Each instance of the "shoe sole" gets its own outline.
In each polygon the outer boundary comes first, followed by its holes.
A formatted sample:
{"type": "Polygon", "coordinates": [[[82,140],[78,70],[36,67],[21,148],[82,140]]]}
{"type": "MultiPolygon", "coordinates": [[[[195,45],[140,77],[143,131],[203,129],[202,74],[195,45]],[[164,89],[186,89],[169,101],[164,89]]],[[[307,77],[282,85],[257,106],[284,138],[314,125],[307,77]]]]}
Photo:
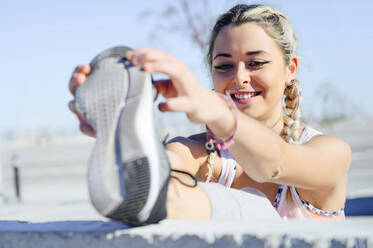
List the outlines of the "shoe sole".
{"type": "Polygon", "coordinates": [[[161,214],[165,217],[157,217],[155,219],[166,217],[164,211],[156,209],[166,197],[164,187],[168,184],[169,168],[166,156],[160,144],[156,129],[154,125],[153,98],[152,84],[150,75],[139,68],[131,65],[124,57],[129,48],[125,47],[117,47],[107,50],[98,55],[91,63],[91,71],[85,83],[77,89],[76,96],[77,109],[88,121],[96,131],[97,140],[89,161],[88,176],[88,185],[92,204],[102,215],[136,225],[144,223],[161,214]]]}

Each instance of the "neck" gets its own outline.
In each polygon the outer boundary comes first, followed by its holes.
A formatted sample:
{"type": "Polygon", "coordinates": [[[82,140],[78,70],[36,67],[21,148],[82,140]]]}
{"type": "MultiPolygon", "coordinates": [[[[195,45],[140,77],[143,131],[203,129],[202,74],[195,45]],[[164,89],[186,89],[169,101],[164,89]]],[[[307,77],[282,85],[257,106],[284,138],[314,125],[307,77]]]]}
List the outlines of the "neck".
{"type": "Polygon", "coordinates": [[[269,119],[266,123],[265,121],[265,125],[273,130],[274,130],[279,136],[283,128],[283,120],[281,112],[280,114],[273,118],[274,119],[269,119]]]}
{"type": "Polygon", "coordinates": [[[264,124],[268,127],[275,131],[278,135],[280,135],[282,131],[284,125],[283,121],[282,108],[280,104],[280,107],[275,109],[278,111],[273,111],[269,117],[261,121],[264,124]]]}

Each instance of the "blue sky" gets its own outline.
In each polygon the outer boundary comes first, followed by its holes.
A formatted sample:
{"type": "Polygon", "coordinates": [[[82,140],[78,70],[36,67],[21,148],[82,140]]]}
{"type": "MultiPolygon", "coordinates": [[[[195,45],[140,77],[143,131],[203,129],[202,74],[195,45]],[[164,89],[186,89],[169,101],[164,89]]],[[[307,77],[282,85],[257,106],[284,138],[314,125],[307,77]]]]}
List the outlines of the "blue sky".
{"type": "MultiPolygon", "coordinates": [[[[163,37],[156,40],[149,39],[149,35],[157,22],[155,13],[148,18],[141,18],[140,14],[147,10],[158,14],[170,1],[165,0],[143,1],[95,1],[74,1],[70,0],[58,1],[8,1],[0,0],[0,44],[1,58],[0,62],[1,86],[0,110],[1,112],[0,133],[13,128],[35,128],[39,127],[76,128],[77,122],[66,106],[71,97],[67,89],[67,84],[72,71],[77,64],[89,62],[98,52],[109,47],[121,44],[137,48],[142,47],[156,47],[169,51],[188,65],[204,85],[211,87],[207,71],[203,65],[203,54],[180,32],[169,33],[161,32],[163,37]]],[[[368,113],[373,114],[373,102],[371,94],[373,88],[372,69],[373,47],[373,34],[371,14],[373,2],[368,0],[352,1],[321,0],[307,1],[288,0],[284,1],[246,1],[246,3],[268,3],[284,11],[291,19],[299,39],[298,52],[302,59],[299,77],[303,84],[305,111],[319,111],[313,102],[317,89],[330,82],[333,89],[343,93],[347,101],[354,103],[368,113]]],[[[220,12],[234,5],[228,1],[216,0],[215,11],[220,12]]]]}

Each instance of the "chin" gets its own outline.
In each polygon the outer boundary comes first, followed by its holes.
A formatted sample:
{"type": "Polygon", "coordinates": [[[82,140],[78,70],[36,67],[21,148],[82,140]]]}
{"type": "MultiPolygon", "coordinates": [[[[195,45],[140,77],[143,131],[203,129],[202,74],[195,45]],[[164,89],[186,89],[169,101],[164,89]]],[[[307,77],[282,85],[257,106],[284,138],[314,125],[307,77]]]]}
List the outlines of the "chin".
{"type": "Polygon", "coordinates": [[[249,107],[245,107],[247,108],[239,109],[248,116],[254,119],[259,120],[262,115],[261,111],[258,111],[258,109],[254,109],[249,107]]]}

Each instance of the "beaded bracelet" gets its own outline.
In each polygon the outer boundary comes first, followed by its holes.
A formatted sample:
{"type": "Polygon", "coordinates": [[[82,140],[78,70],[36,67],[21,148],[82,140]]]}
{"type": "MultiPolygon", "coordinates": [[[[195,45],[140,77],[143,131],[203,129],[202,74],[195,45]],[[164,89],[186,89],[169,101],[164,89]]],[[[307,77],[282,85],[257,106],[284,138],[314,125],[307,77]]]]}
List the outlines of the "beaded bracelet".
{"type": "Polygon", "coordinates": [[[220,150],[225,150],[227,149],[234,144],[234,140],[233,139],[236,133],[238,124],[238,111],[236,106],[232,100],[228,92],[227,91],[225,95],[219,93],[215,93],[217,94],[228,103],[230,109],[234,111],[235,117],[235,124],[233,133],[228,139],[224,140],[217,138],[215,134],[209,129],[207,125],[206,124],[207,134],[207,141],[205,145],[206,147],[215,144],[216,148],[220,150]]]}

